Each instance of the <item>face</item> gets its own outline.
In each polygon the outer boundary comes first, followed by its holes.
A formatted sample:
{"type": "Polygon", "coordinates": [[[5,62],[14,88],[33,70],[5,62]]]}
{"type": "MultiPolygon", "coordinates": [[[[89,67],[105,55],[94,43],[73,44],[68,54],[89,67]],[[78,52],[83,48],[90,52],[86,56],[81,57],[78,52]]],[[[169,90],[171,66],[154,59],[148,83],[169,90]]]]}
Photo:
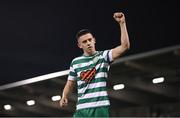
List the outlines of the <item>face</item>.
{"type": "Polygon", "coordinates": [[[85,55],[90,55],[94,53],[95,51],[95,38],[91,35],[93,34],[88,33],[84,35],[83,34],[80,38],[79,36],[78,43],[78,47],[82,49],[83,49],[85,55]]]}

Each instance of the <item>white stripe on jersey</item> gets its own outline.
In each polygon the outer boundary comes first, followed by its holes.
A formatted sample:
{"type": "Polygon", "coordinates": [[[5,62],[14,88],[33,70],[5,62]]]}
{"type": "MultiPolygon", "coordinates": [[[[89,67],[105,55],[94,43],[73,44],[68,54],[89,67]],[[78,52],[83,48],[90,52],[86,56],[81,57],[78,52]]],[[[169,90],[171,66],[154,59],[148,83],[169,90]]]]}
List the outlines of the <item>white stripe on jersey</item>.
{"type": "Polygon", "coordinates": [[[85,94],[84,96],[78,97],[78,100],[90,98],[99,97],[104,96],[108,96],[107,91],[100,91],[102,92],[97,92],[85,94]]]}
{"type": "Polygon", "coordinates": [[[75,81],[77,79],[73,76],[70,76],[69,74],[68,79],[68,80],[75,81]]]}
{"type": "Polygon", "coordinates": [[[90,84],[83,88],[79,89],[78,90],[78,94],[81,93],[83,93],[88,89],[96,88],[101,87],[106,87],[106,82],[96,82],[98,83],[94,83],[90,84]]]}
{"type": "Polygon", "coordinates": [[[77,105],[77,110],[85,108],[89,108],[102,106],[106,106],[110,105],[110,104],[109,100],[105,100],[103,101],[93,102],[80,104],[77,105]]]}

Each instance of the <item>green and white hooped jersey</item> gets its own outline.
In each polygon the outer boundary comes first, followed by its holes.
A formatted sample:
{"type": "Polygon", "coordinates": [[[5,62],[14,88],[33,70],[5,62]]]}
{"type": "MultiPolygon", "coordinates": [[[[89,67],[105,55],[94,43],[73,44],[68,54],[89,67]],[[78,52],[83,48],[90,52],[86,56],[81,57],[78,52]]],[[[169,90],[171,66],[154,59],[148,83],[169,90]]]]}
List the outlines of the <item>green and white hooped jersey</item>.
{"type": "Polygon", "coordinates": [[[96,51],[96,53],[90,56],[85,56],[83,55],[72,60],[70,67],[69,77],[68,75],[68,80],[74,81],[78,81],[77,82],[78,100],[76,108],[78,110],[88,108],[98,107],[102,106],[106,106],[110,105],[110,103],[108,97],[106,84],[108,75],[107,74],[109,70],[110,64],[113,61],[112,56],[112,50],[107,50],[103,51],[96,51]]]}

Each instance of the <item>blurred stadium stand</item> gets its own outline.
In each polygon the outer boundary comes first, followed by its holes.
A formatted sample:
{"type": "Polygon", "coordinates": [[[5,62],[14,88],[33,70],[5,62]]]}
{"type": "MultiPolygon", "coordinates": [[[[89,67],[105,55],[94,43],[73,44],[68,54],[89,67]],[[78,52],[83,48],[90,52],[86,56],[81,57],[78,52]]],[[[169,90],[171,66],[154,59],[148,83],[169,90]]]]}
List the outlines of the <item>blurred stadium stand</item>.
{"type": "MultiPolygon", "coordinates": [[[[112,117],[175,117],[180,116],[180,44],[175,46],[169,47],[148,52],[134,55],[126,56],[120,58],[112,63],[110,70],[108,82],[108,91],[110,98],[111,102],[111,106],[110,108],[112,117]],[[152,80],[158,77],[164,77],[164,81],[160,83],[154,84],[152,80]],[[124,88],[119,90],[114,90],[113,86],[118,84],[124,84],[124,88]]],[[[0,86],[0,116],[32,116],[67,117],[71,117],[75,109],[76,101],[77,97],[76,94],[76,90],[74,90],[69,99],[69,106],[65,108],[60,108],[58,101],[52,101],[50,97],[57,95],[61,95],[68,75],[68,70],[63,71],[50,74],[21,81],[0,86]],[[25,103],[29,100],[34,100],[36,104],[29,106],[25,103]],[[5,110],[3,106],[7,104],[11,105],[11,109],[5,110]]]]}

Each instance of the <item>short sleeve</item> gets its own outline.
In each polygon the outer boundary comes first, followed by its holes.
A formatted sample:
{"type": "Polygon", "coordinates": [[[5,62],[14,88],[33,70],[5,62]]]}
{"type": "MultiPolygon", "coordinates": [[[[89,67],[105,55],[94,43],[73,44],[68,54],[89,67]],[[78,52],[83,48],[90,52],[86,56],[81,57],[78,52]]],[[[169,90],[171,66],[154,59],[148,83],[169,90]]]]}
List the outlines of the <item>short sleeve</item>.
{"type": "Polygon", "coordinates": [[[68,76],[68,80],[75,81],[77,77],[77,75],[71,63],[69,74],[68,76]]]}
{"type": "Polygon", "coordinates": [[[112,54],[112,49],[110,50],[105,50],[103,53],[103,57],[105,60],[106,61],[109,63],[111,63],[113,61],[112,54]]]}

